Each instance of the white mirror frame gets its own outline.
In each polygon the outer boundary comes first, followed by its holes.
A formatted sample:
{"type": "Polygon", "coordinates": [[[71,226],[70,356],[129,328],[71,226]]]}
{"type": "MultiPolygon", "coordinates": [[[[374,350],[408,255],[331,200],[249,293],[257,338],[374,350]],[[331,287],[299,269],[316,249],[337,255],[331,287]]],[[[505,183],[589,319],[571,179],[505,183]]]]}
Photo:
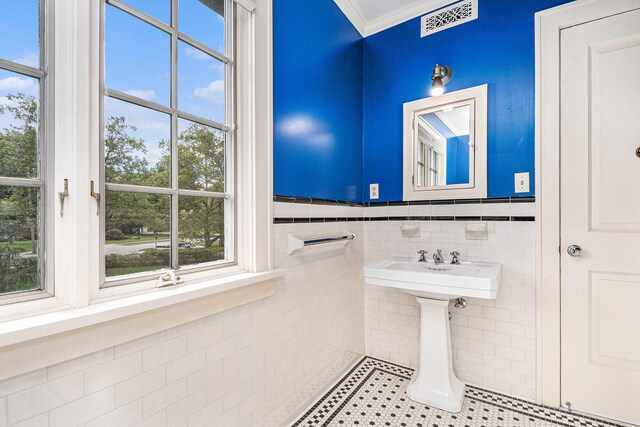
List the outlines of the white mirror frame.
{"type": "Polygon", "coordinates": [[[403,104],[403,201],[483,198],[487,198],[487,94],[488,88],[486,84],[434,97],[421,99],[403,104]],[[469,184],[460,184],[448,186],[424,187],[419,189],[414,186],[415,138],[414,129],[418,116],[449,104],[459,103],[470,100],[472,121],[470,132],[473,136],[473,144],[474,162],[469,184]]]}

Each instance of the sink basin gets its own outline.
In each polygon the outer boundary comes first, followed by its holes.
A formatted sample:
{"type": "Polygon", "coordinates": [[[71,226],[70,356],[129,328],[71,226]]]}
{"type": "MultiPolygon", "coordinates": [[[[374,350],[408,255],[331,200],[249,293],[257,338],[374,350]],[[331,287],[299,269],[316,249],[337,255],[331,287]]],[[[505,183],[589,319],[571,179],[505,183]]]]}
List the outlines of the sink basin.
{"type": "Polygon", "coordinates": [[[368,284],[398,288],[415,296],[436,299],[450,299],[460,297],[469,297],[489,299],[495,299],[499,288],[501,276],[501,265],[497,263],[480,262],[462,263],[458,265],[446,264],[435,264],[431,261],[423,262],[389,259],[370,264],[364,267],[364,275],[368,284]]]}
{"type": "Polygon", "coordinates": [[[403,259],[389,259],[369,264],[363,268],[366,284],[395,288],[415,296],[421,308],[420,347],[419,365],[414,373],[406,391],[408,397],[414,401],[451,412],[459,412],[462,407],[465,385],[454,374],[452,360],[450,331],[448,313],[450,299],[465,297],[496,299],[501,279],[501,265],[496,263],[470,262],[455,265],[449,264],[439,264],[403,259]]]}

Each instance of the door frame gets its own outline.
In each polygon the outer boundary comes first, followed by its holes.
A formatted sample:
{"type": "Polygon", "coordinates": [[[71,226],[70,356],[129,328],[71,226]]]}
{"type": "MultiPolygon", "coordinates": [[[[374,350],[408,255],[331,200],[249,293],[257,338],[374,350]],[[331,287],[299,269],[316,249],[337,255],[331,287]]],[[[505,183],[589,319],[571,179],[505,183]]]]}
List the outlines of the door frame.
{"type": "Polygon", "coordinates": [[[561,406],[561,351],[560,250],[560,147],[560,33],[562,29],[621,13],[640,8],[640,0],[580,0],[536,13],[535,18],[535,177],[536,211],[536,333],[537,337],[536,374],[537,379],[536,398],[538,403],[556,407],[561,406]]]}

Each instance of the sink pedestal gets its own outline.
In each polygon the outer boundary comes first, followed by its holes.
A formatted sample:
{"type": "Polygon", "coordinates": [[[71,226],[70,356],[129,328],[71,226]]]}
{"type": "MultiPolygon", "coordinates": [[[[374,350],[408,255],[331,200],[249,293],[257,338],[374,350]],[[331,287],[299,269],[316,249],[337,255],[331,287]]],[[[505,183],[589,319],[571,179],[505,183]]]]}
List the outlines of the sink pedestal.
{"type": "Polygon", "coordinates": [[[448,300],[441,300],[415,297],[421,308],[420,343],[420,355],[418,368],[413,375],[406,392],[410,399],[423,404],[451,412],[457,412],[461,410],[464,393],[464,385],[455,375],[453,371],[450,332],[448,313],[448,300]]]}

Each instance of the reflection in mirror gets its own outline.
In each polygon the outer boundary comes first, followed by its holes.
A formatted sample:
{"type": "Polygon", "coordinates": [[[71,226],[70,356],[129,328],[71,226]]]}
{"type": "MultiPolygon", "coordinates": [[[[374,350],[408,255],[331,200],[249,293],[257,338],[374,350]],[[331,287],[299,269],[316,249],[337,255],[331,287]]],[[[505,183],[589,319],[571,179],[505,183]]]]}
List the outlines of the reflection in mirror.
{"type": "Polygon", "coordinates": [[[419,115],[415,166],[417,187],[434,187],[469,183],[469,174],[470,156],[473,156],[473,151],[468,148],[473,145],[470,139],[470,104],[451,107],[419,115]]]}
{"type": "Polygon", "coordinates": [[[487,193],[487,84],[448,93],[441,96],[420,99],[403,104],[403,200],[435,200],[485,198],[487,193]]]}

